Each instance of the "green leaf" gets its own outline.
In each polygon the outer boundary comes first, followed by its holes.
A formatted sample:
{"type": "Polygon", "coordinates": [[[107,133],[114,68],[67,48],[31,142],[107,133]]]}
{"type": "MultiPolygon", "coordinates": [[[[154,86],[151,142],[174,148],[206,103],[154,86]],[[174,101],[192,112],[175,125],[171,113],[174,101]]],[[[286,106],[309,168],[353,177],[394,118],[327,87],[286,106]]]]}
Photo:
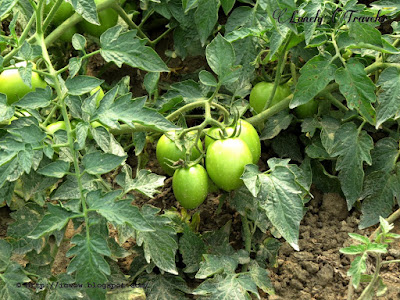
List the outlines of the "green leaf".
{"type": "Polygon", "coordinates": [[[289,107],[292,109],[298,106],[306,103],[313,99],[317,94],[323,90],[334,77],[334,73],[336,69],[335,65],[332,62],[332,57],[329,55],[321,56],[323,55],[318,55],[311,59],[301,68],[300,72],[300,76],[297,84],[296,85],[293,98],[290,103],[289,107]]]}
{"type": "Polygon", "coordinates": [[[14,113],[14,108],[10,106],[7,105],[7,99],[5,95],[1,93],[0,94],[0,122],[6,121],[13,117],[14,113]]]}
{"type": "Polygon", "coordinates": [[[287,129],[291,123],[292,119],[293,119],[293,115],[289,114],[285,109],[269,118],[268,119],[265,124],[265,126],[261,134],[260,135],[260,140],[262,140],[271,139],[275,137],[283,130],[287,129]]]}
{"type": "MultiPolygon", "coordinates": [[[[63,200],[80,199],[80,189],[77,180],[75,176],[67,176],[66,180],[60,185],[50,199],[55,200],[63,200]]],[[[96,186],[94,182],[97,178],[97,177],[85,173],[81,178],[82,185],[85,190],[90,191],[95,190],[96,186]]]]}
{"type": "Polygon", "coordinates": [[[388,246],[389,245],[385,244],[372,243],[368,245],[367,250],[369,252],[384,254],[388,252],[387,250],[388,246]]]}
{"type": "Polygon", "coordinates": [[[71,3],[73,6],[75,11],[80,15],[86,20],[91,23],[98,25],[100,25],[97,13],[97,9],[96,5],[94,1],[73,0],[71,3]]]}
{"type": "Polygon", "coordinates": [[[274,295],[275,293],[274,288],[270,280],[268,271],[265,269],[260,267],[256,262],[252,261],[252,262],[249,267],[249,272],[252,279],[257,286],[266,293],[270,295],[274,295]]]}
{"type": "Polygon", "coordinates": [[[337,156],[336,168],[339,172],[338,177],[341,183],[343,192],[346,198],[348,210],[350,210],[355,202],[358,200],[362,190],[364,175],[363,166],[364,162],[370,165],[372,164],[372,159],[370,153],[371,149],[373,149],[373,141],[366,131],[359,131],[354,123],[345,123],[335,132],[334,143],[330,154],[335,157],[337,156]]]}
{"type": "Polygon", "coordinates": [[[229,42],[219,34],[218,34],[216,38],[206,47],[206,55],[207,61],[210,67],[218,76],[221,82],[225,82],[229,81],[231,76],[234,71],[233,69],[233,65],[236,59],[235,54],[233,47],[230,42],[229,42]]]}
{"type": "Polygon", "coordinates": [[[46,292],[47,299],[54,299],[73,300],[80,299],[84,297],[81,291],[76,288],[75,283],[78,288],[80,284],[76,283],[74,279],[69,275],[65,273],[60,273],[54,280],[56,281],[50,281],[48,284],[48,289],[46,289],[47,293],[46,292]],[[70,285],[70,288],[60,288],[59,283],[70,285]]]}
{"type": "MultiPolygon", "coordinates": [[[[324,2],[313,1],[309,2],[308,2],[304,9],[306,11],[306,15],[315,17],[316,16],[321,17],[321,13],[324,9],[323,5],[325,4],[324,2]]],[[[306,44],[309,45],[309,44],[314,34],[317,27],[322,25],[317,23],[319,22],[304,22],[304,32],[306,44]]]]}
{"type": "Polygon", "coordinates": [[[143,246],[145,257],[147,262],[153,261],[161,270],[176,275],[178,274],[175,264],[175,255],[178,248],[176,233],[174,229],[170,226],[171,220],[164,216],[157,216],[160,209],[146,205],[141,210],[142,214],[155,231],[149,232],[137,232],[137,243],[139,246],[143,246]]]}
{"type": "Polygon", "coordinates": [[[127,224],[131,226],[136,230],[141,231],[151,231],[155,230],[152,227],[144,218],[137,207],[132,205],[130,200],[117,200],[121,194],[120,190],[113,191],[106,194],[102,195],[100,190],[89,192],[87,196],[87,202],[90,210],[94,210],[105,218],[111,223],[115,226],[127,224]]]}
{"type": "Polygon", "coordinates": [[[51,177],[62,178],[68,172],[70,167],[70,163],[65,161],[59,160],[56,161],[51,163],[43,167],[36,172],[40,174],[51,177]]]}
{"type": "Polygon", "coordinates": [[[338,251],[344,254],[351,255],[363,254],[366,251],[367,247],[367,245],[351,245],[351,246],[343,248],[342,248],[338,251]]]}
{"type": "Polygon", "coordinates": [[[387,220],[385,218],[381,217],[379,217],[379,220],[382,232],[385,234],[389,233],[394,227],[394,225],[393,224],[389,224],[387,220]]]}
{"type": "Polygon", "coordinates": [[[232,8],[234,7],[236,0],[221,0],[221,5],[224,11],[225,15],[228,15],[232,8]]]}
{"type": "Polygon", "coordinates": [[[373,225],[379,222],[379,217],[388,217],[392,212],[393,207],[395,203],[394,199],[396,187],[398,184],[396,176],[382,171],[376,171],[367,175],[364,182],[362,193],[359,198],[363,199],[361,208],[362,214],[359,226],[361,228],[365,228],[373,225]]]}
{"type": "Polygon", "coordinates": [[[221,275],[218,275],[211,279],[209,279],[200,284],[193,292],[194,295],[206,296],[208,299],[219,300],[229,300],[233,299],[238,300],[247,300],[251,299],[248,293],[246,288],[250,286],[252,290],[256,289],[255,284],[251,282],[247,282],[243,281],[235,274],[230,274],[225,276],[221,275]]]}
{"type": "Polygon", "coordinates": [[[106,290],[88,286],[89,283],[102,284],[107,282],[107,278],[106,275],[110,275],[110,269],[109,265],[103,256],[110,256],[111,253],[104,236],[94,233],[90,234],[90,236],[78,234],[73,237],[71,241],[74,246],[65,254],[69,257],[74,256],[67,268],[68,274],[76,273],[75,278],[77,283],[83,283],[85,286],[85,290],[91,299],[103,299],[105,294],[106,290]]]}
{"type": "Polygon", "coordinates": [[[237,256],[225,256],[205,254],[203,256],[204,260],[200,264],[200,268],[196,274],[194,278],[200,279],[204,279],[218,273],[233,273],[238,266],[237,256]]]}
{"type": "Polygon", "coordinates": [[[9,264],[10,264],[10,258],[12,254],[12,248],[10,244],[6,241],[2,239],[0,241],[0,272],[4,272],[9,264]]]}
{"type": "Polygon", "coordinates": [[[258,245],[258,249],[256,253],[256,260],[259,266],[264,267],[270,267],[270,268],[278,266],[277,262],[279,251],[281,244],[277,239],[271,237],[267,237],[263,242],[258,245]]]}
{"type": "Polygon", "coordinates": [[[181,277],[168,274],[157,274],[159,275],[151,274],[146,274],[138,278],[138,284],[143,284],[145,287],[146,295],[147,299],[156,300],[183,300],[187,299],[184,294],[189,294],[190,290],[187,285],[185,281],[181,277]]]}
{"type": "Polygon", "coordinates": [[[70,218],[77,216],[77,214],[71,212],[64,209],[63,208],[49,203],[48,206],[48,212],[43,218],[40,222],[29,235],[28,237],[33,239],[37,239],[45,235],[57,230],[62,230],[67,224],[70,218]]]}
{"type": "Polygon", "coordinates": [[[352,277],[352,281],[354,288],[358,289],[357,288],[360,282],[361,276],[362,274],[366,272],[366,264],[367,254],[363,254],[362,256],[357,256],[351,263],[350,269],[348,270],[347,275],[352,277]]]}
{"type": "Polygon", "coordinates": [[[31,281],[30,278],[25,275],[20,265],[13,262],[8,267],[4,273],[0,275],[0,299],[15,300],[30,300],[33,296],[30,290],[25,287],[26,283],[31,281]]]}
{"type": "Polygon", "coordinates": [[[377,141],[374,147],[371,152],[372,161],[372,165],[366,169],[366,174],[372,173],[372,172],[376,171],[391,172],[395,167],[399,154],[400,154],[398,141],[390,137],[386,137],[377,141]]]}
{"type": "Polygon", "coordinates": [[[82,75],[71,78],[68,78],[65,83],[66,86],[70,95],[74,95],[77,96],[85,94],[90,92],[95,88],[101,85],[104,81],[99,79],[95,77],[94,77],[82,75]]]}
{"type": "Polygon", "coordinates": [[[195,13],[194,18],[195,22],[202,46],[204,46],[207,39],[212,32],[218,20],[218,16],[219,2],[214,0],[198,0],[198,7],[195,13]]]}
{"type": "Polygon", "coordinates": [[[378,128],[386,121],[391,118],[398,119],[400,116],[400,70],[394,67],[390,67],[383,70],[379,77],[377,84],[380,88],[378,95],[378,101],[376,121],[376,128],[378,128]]]}
{"type": "Polygon", "coordinates": [[[46,89],[39,88],[35,89],[35,91],[30,92],[18,101],[14,103],[13,102],[13,106],[17,106],[26,109],[35,109],[43,107],[46,107],[50,105],[52,98],[52,91],[50,87],[46,87],[46,89]]]}
{"type": "Polygon", "coordinates": [[[147,41],[136,38],[136,31],[132,30],[124,33],[122,33],[123,28],[120,26],[116,26],[109,29],[101,35],[100,40],[101,47],[100,52],[106,62],[113,62],[120,68],[124,63],[132,67],[151,72],[168,72],[169,70],[167,66],[153,49],[145,45],[147,41]]]}
{"type": "Polygon", "coordinates": [[[345,68],[340,68],[336,70],[335,77],[336,82],[338,83],[340,92],[345,96],[347,103],[349,109],[356,109],[369,123],[374,124],[375,122],[375,111],[371,103],[376,102],[375,90],[375,86],[371,79],[367,75],[362,64],[356,59],[351,58],[348,62],[345,68]]]}
{"type": "Polygon", "coordinates": [[[217,86],[217,82],[214,76],[209,72],[205,70],[203,70],[199,72],[199,79],[201,83],[207,86],[209,86],[213,87],[217,86]]]}
{"type": "Polygon", "coordinates": [[[350,22],[348,23],[349,27],[349,33],[350,37],[354,38],[357,43],[362,42],[368,44],[374,45],[375,46],[382,47],[382,37],[380,31],[375,28],[367,23],[361,22],[356,22],[358,21],[354,22],[350,22]]]}
{"type": "Polygon", "coordinates": [[[94,117],[94,120],[98,118],[102,123],[112,128],[120,128],[118,121],[121,121],[133,127],[132,122],[136,122],[154,129],[158,131],[167,131],[177,129],[179,128],[166,119],[158,112],[144,106],[147,97],[143,97],[135,99],[131,99],[131,95],[130,93],[116,99],[115,102],[111,103],[104,102],[105,98],[101,101],[99,109],[94,117]]]}
{"type": "Polygon", "coordinates": [[[150,198],[154,197],[156,193],[159,193],[159,188],[164,186],[164,182],[166,178],[165,176],[161,176],[154,173],[152,173],[148,170],[142,168],[137,175],[133,180],[130,175],[125,175],[125,179],[123,185],[125,193],[130,191],[135,190],[145,195],[150,198]]]}
{"type": "Polygon", "coordinates": [[[97,151],[98,152],[93,152],[85,155],[82,160],[86,172],[94,175],[99,174],[103,174],[107,173],[116,168],[124,162],[127,156],[117,156],[112,154],[104,153],[97,151]]]}
{"type": "Polygon", "coordinates": [[[193,273],[198,271],[200,267],[200,263],[202,259],[203,254],[206,253],[206,248],[205,244],[199,236],[199,235],[193,232],[187,224],[184,224],[183,233],[179,241],[179,252],[181,253],[185,267],[183,271],[186,273],[193,273]]]}
{"type": "Polygon", "coordinates": [[[18,0],[0,0],[0,18],[1,18],[11,11],[13,7],[17,4],[18,0]]]}
{"type": "Polygon", "coordinates": [[[351,238],[360,242],[364,244],[370,244],[370,242],[368,238],[359,234],[355,233],[348,233],[351,238]]]}
{"type": "Polygon", "coordinates": [[[144,78],[143,84],[147,92],[150,96],[154,94],[156,92],[159,79],[160,79],[160,73],[158,72],[150,72],[146,74],[144,78]]]}
{"type": "Polygon", "coordinates": [[[275,159],[271,159],[267,161],[270,168],[270,172],[266,174],[262,173],[258,174],[258,179],[261,185],[260,191],[257,197],[260,206],[265,212],[269,220],[278,231],[294,249],[299,250],[298,241],[300,221],[303,217],[303,196],[305,187],[302,182],[304,175],[302,170],[298,166],[288,164],[288,160],[275,159]]]}

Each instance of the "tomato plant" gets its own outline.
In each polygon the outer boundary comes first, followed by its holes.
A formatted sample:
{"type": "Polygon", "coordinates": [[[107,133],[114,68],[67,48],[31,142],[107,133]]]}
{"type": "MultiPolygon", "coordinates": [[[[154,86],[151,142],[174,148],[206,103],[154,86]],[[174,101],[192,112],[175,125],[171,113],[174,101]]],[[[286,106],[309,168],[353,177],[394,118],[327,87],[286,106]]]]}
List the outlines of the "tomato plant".
{"type": "MultiPolygon", "coordinates": [[[[257,164],[260,158],[261,152],[261,145],[259,137],[257,132],[251,124],[244,120],[240,120],[236,127],[236,133],[238,138],[244,141],[249,148],[252,154],[254,164],[257,164]]],[[[216,127],[212,127],[207,132],[205,139],[205,146],[208,150],[209,145],[213,143],[215,139],[220,139],[222,136],[222,130],[216,127]]],[[[234,132],[234,126],[225,128],[227,136],[231,136],[234,132]]]]}
{"type": "MultiPolygon", "coordinates": [[[[4,70],[0,75],[0,93],[7,95],[8,103],[11,104],[17,101],[30,92],[36,90],[36,88],[45,88],[47,85],[40,75],[32,71],[31,76],[31,87],[28,86],[23,80],[17,68],[22,68],[27,66],[27,62],[22,62],[15,64],[14,69],[4,70]]],[[[32,69],[36,69],[36,65],[32,62],[32,69]]]]}
{"type": "Polygon", "coordinates": [[[66,126],[65,121],[58,121],[48,125],[46,128],[48,133],[52,135],[59,130],[66,130],[66,126]]]}
{"type": "MultiPolygon", "coordinates": [[[[167,135],[163,134],[157,142],[156,151],[156,156],[159,163],[163,170],[170,176],[174,175],[175,170],[173,167],[173,163],[181,159],[185,159],[185,155],[186,151],[183,149],[179,149],[175,142],[172,138],[177,136],[174,132],[171,132],[167,135]]],[[[191,154],[190,159],[193,160],[197,159],[201,154],[196,147],[194,147],[191,154]]],[[[200,139],[197,145],[200,150],[202,150],[202,145],[200,139]]]]}
{"type": "MultiPolygon", "coordinates": [[[[259,113],[263,111],[264,107],[268,100],[273,90],[274,84],[269,82],[258,82],[253,88],[250,94],[250,98],[249,102],[251,107],[253,108],[255,112],[259,113]]],[[[278,85],[274,96],[269,106],[270,107],[278,103],[283,99],[290,95],[290,88],[286,85],[278,85]]]]}
{"type": "Polygon", "coordinates": [[[177,201],[186,209],[192,209],[196,208],[203,203],[206,198],[208,194],[208,176],[206,170],[199,164],[190,167],[177,169],[173,175],[172,186],[173,192],[177,201]]]}
{"type": "Polygon", "coordinates": [[[319,104],[317,100],[314,99],[310,100],[310,101],[295,108],[294,111],[297,117],[304,119],[304,118],[311,117],[317,113],[319,104]]]}
{"type": "Polygon", "coordinates": [[[210,145],[207,150],[206,163],[206,169],[212,181],[220,188],[226,191],[231,191],[241,186],[243,182],[240,178],[243,173],[245,165],[253,163],[253,157],[251,151],[243,140],[238,138],[229,138],[227,139],[217,140],[210,145]]]}

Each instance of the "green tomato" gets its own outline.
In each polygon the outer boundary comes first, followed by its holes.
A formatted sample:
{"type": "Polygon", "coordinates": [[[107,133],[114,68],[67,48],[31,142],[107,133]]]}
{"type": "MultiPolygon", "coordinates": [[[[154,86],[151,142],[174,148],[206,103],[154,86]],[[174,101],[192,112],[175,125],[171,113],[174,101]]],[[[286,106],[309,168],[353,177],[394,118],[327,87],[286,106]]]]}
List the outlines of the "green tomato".
{"type": "MultiPolygon", "coordinates": [[[[237,137],[245,142],[249,148],[252,154],[254,164],[257,164],[260,158],[261,154],[261,145],[260,141],[259,136],[256,130],[251,124],[244,120],[240,120],[237,126],[236,133],[241,133],[237,137]]],[[[205,139],[205,146],[208,150],[209,145],[221,137],[222,132],[221,128],[213,127],[207,132],[205,139]]],[[[226,130],[228,136],[232,135],[234,131],[234,127],[227,127],[226,130]]]]}
{"type": "Polygon", "coordinates": [[[98,86],[98,87],[94,89],[90,92],[90,96],[91,95],[95,94],[99,89],[99,92],[96,98],[96,103],[97,107],[99,106],[100,102],[104,96],[104,92],[102,88],[100,87],[102,86],[98,86]]]}
{"type": "MultiPolygon", "coordinates": [[[[9,105],[17,101],[28,93],[33,91],[37,88],[46,88],[47,84],[36,72],[32,72],[31,83],[32,87],[31,88],[25,84],[19,74],[18,69],[11,69],[9,70],[4,70],[0,75],[0,93],[6,94],[8,101],[9,105]]],[[[27,62],[21,62],[14,65],[17,67],[25,67],[27,62]]],[[[36,66],[33,62],[33,69],[36,69],[36,66]]]]}
{"type": "Polygon", "coordinates": [[[318,111],[318,106],[319,104],[317,100],[314,99],[310,100],[310,101],[295,108],[294,107],[294,112],[297,117],[301,119],[311,117],[317,113],[318,111]]]}
{"type": "MultiPolygon", "coordinates": [[[[175,142],[164,134],[159,140],[156,147],[156,156],[159,163],[163,170],[170,176],[174,175],[175,170],[170,165],[172,164],[171,161],[175,162],[181,159],[185,159],[185,149],[180,150],[176,145],[175,142]]],[[[195,146],[192,150],[190,160],[194,160],[200,157],[201,153],[200,153],[195,146]]],[[[203,149],[201,141],[199,139],[198,144],[199,149],[203,149]]],[[[174,133],[170,131],[169,135],[174,135],[174,133]]]]}
{"type": "Polygon", "coordinates": [[[240,179],[246,165],[253,163],[253,158],[250,150],[244,141],[238,138],[229,138],[227,139],[217,140],[211,144],[207,150],[206,161],[206,169],[212,181],[220,188],[226,191],[231,191],[240,187],[244,182],[240,179]]]}
{"type": "Polygon", "coordinates": [[[188,168],[181,168],[176,170],[173,176],[172,185],[173,192],[177,201],[181,204],[181,206],[187,209],[192,209],[196,208],[201,204],[202,204],[207,197],[208,193],[208,176],[206,170],[199,163],[193,166],[188,168]]]}
{"type": "Polygon", "coordinates": [[[1,123],[0,121],[0,127],[10,125],[12,121],[18,119],[18,118],[14,116],[10,118],[10,119],[2,121],[1,123]]]}
{"type": "MultiPolygon", "coordinates": [[[[274,84],[269,82],[260,82],[254,86],[250,94],[250,98],[249,102],[251,107],[258,113],[262,112],[265,105],[268,100],[273,89],[274,84]]],[[[270,107],[278,103],[285,98],[291,94],[289,86],[285,84],[286,85],[279,85],[271,102],[269,107],[270,107]]]]}
{"type": "Polygon", "coordinates": [[[46,127],[47,132],[52,135],[59,130],[66,130],[66,126],[65,121],[57,121],[57,122],[50,124],[46,127]]]}
{"type": "MultiPolygon", "coordinates": [[[[99,38],[101,35],[103,33],[108,29],[115,26],[117,24],[118,18],[118,13],[111,8],[106,9],[99,12],[98,13],[100,25],[96,25],[89,22],[85,20],[82,21],[79,25],[82,31],[83,32],[99,38]]],[[[102,4],[101,3],[105,0],[95,0],[96,5],[102,4]]]]}
{"type": "Polygon", "coordinates": [[[75,25],[70,27],[65,30],[64,31],[60,37],[60,40],[67,43],[72,41],[72,38],[74,34],[78,32],[78,28],[75,25]]]}
{"type": "MultiPolygon", "coordinates": [[[[62,23],[68,18],[73,15],[74,11],[73,7],[70,3],[63,1],[53,18],[52,22],[56,25],[60,25],[62,23]]],[[[50,0],[48,4],[46,6],[45,4],[44,12],[46,16],[49,13],[51,9],[54,5],[56,1],[54,0],[50,0]]]]}

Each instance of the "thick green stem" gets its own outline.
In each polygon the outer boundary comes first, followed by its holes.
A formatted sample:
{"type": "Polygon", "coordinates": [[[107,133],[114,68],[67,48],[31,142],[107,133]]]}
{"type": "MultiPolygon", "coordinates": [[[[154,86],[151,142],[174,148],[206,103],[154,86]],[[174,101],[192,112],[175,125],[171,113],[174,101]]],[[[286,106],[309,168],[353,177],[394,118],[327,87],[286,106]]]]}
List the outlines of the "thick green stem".
{"type": "Polygon", "coordinates": [[[46,29],[50,24],[53,19],[59,8],[62,4],[65,1],[63,0],[56,0],[55,4],[52,7],[49,13],[44,21],[43,26],[43,30],[45,31],[46,29]]]}
{"type": "Polygon", "coordinates": [[[379,278],[379,274],[381,267],[381,256],[379,253],[376,257],[376,264],[375,271],[373,277],[371,281],[368,285],[364,290],[358,299],[358,300],[371,299],[371,298],[373,295],[373,291],[379,278]]]}

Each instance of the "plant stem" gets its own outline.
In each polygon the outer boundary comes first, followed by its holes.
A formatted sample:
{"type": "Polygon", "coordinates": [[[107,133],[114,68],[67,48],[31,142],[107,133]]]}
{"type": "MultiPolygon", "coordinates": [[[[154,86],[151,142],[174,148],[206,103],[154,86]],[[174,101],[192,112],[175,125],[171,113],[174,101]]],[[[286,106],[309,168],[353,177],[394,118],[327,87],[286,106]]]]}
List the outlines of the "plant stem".
{"type": "Polygon", "coordinates": [[[378,279],[379,279],[379,274],[381,267],[381,256],[379,253],[376,257],[376,264],[375,271],[373,277],[371,281],[368,285],[363,291],[358,300],[369,299],[371,299],[372,294],[378,279]]]}
{"type": "Polygon", "coordinates": [[[324,94],[324,98],[325,97],[335,106],[340,110],[343,112],[345,112],[349,110],[346,106],[341,103],[343,102],[341,102],[329,92],[328,92],[324,94]]]}

